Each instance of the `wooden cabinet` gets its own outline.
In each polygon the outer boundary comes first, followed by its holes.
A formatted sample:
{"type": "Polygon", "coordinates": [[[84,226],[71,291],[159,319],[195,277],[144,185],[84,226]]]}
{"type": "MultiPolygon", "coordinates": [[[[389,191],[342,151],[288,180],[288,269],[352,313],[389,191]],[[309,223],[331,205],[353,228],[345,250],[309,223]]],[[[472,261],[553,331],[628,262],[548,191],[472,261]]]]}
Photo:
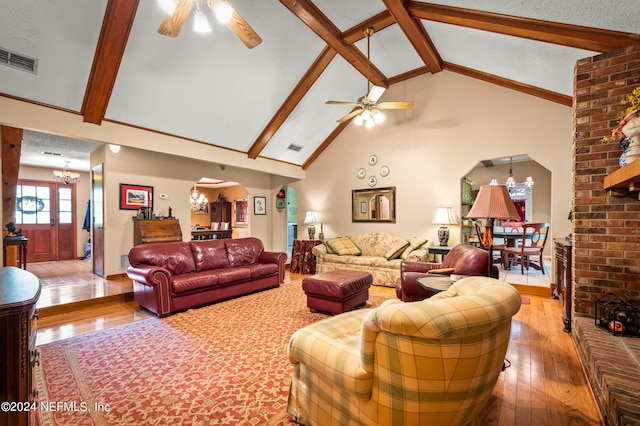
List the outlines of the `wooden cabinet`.
{"type": "Polygon", "coordinates": [[[554,239],[555,253],[556,286],[554,290],[553,296],[561,301],[564,327],[562,331],[571,332],[572,308],[572,243],[564,239],[554,239]]]}
{"type": "Polygon", "coordinates": [[[38,394],[35,379],[35,366],[39,364],[40,353],[36,348],[36,322],[37,316],[35,305],[39,297],[41,289],[40,282],[36,276],[22,269],[10,266],[0,269],[0,331],[3,344],[0,350],[0,384],[0,398],[2,402],[13,403],[22,405],[0,411],[0,425],[37,425],[35,408],[38,401],[38,394]],[[29,409],[25,409],[26,404],[29,409]]]}
{"type": "Polygon", "coordinates": [[[182,233],[178,219],[141,219],[133,218],[134,224],[134,245],[154,243],[171,242],[182,241],[182,233]]]}
{"type": "Polygon", "coordinates": [[[219,201],[210,203],[210,210],[211,222],[228,222],[231,226],[231,203],[226,201],[219,201]]]}

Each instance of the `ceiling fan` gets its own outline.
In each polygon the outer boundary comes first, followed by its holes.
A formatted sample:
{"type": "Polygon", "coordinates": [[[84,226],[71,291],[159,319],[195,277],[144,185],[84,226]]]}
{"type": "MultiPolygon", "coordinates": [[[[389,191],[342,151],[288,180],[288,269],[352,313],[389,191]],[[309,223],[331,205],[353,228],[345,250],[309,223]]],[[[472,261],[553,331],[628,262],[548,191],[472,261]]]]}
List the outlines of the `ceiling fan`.
{"type": "Polygon", "coordinates": [[[355,117],[354,123],[357,125],[365,124],[366,127],[373,127],[375,123],[380,123],[384,120],[384,116],[380,110],[391,109],[411,109],[415,108],[415,101],[393,101],[379,102],[380,98],[386,89],[372,84],[369,77],[370,63],[370,39],[374,32],[373,28],[368,28],[363,32],[367,38],[367,94],[359,98],[356,102],[334,101],[327,101],[326,104],[336,105],[355,106],[354,110],[336,121],[340,123],[347,121],[355,117]]]}
{"type": "MultiPolygon", "coordinates": [[[[169,14],[161,24],[158,30],[160,34],[172,37],[177,37],[185,21],[195,5],[196,9],[194,13],[195,17],[195,30],[199,32],[198,25],[203,25],[205,29],[201,27],[200,31],[207,32],[211,30],[200,7],[201,0],[158,0],[165,11],[169,14]]],[[[251,27],[229,4],[226,0],[207,0],[208,6],[214,13],[220,22],[226,24],[229,29],[250,49],[260,44],[262,40],[258,34],[251,27]]]]}

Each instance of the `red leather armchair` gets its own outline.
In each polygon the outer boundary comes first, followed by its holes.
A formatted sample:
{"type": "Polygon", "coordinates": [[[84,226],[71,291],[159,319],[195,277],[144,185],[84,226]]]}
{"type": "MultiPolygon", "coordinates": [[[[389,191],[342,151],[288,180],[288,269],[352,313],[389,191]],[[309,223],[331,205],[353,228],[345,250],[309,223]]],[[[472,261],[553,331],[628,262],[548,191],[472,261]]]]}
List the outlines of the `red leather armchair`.
{"type": "MultiPolygon", "coordinates": [[[[442,263],[435,263],[402,261],[401,266],[400,277],[397,281],[396,286],[396,294],[398,298],[406,302],[418,301],[423,300],[435,294],[435,292],[426,289],[417,282],[417,279],[426,275],[430,270],[441,269],[453,269],[452,274],[466,276],[487,276],[489,255],[487,251],[470,245],[461,244],[452,248],[449,253],[445,256],[442,263]]],[[[492,265],[492,277],[498,278],[499,274],[498,269],[495,265],[492,265]]]]}

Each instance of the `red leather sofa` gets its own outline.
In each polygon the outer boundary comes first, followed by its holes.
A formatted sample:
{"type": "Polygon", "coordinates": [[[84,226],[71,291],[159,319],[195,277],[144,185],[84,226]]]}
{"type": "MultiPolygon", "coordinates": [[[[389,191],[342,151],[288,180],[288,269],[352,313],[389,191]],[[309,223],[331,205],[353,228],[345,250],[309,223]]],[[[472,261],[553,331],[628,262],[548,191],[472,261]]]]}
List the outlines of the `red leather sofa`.
{"type": "MultiPolygon", "coordinates": [[[[489,254],[487,251],[470,245],[461,244],[452,248],[449,253],[445,256],[442,263],[415,262],[405,261],[401,262],[400,278],[397,281],[395,289],[397,297],[405,302],[420,301],[432,296],[436,293],[428,290],[420,285],[417,281],[417,279],[426,275],[429,271],[438,269],[447,270],[445,273],[462,276],[487,276],[489,254]]],[[[492,277],[498,278],[499,274],[497,267],[492,264],[492,277]]]]}
{"type": "Polygon", "coordinates": [[[255,237],[235,239],[219,239],[137,245],[131,248],[128,255],[130,265],[127,269],[127,274],[133,281],[134,298],[137,303],[161,317],[191,308],[269,288],[278,287],[284,280],[284,265],[287,257],[285,253],[264,251],[263,243],[255,237]]]}

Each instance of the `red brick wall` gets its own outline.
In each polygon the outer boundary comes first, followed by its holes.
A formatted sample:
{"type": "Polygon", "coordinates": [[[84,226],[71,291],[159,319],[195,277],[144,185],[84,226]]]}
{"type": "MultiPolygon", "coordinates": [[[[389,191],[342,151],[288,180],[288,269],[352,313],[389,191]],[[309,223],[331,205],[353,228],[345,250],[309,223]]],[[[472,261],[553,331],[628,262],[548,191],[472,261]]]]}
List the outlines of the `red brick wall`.
{"type": "Polygon", "coordinates": [[[602,144],[599,139],[611,132],[624,108],[620,103],[621,98],[640,85],[640,44],[582,60],[577,63],[575,71],[574,135],[573,204],[573,225],[574,252],[573,265],[574,304],[575,316],[594,316],[594,301],[608,292],[640,301],[640,202],[637,192],[624,197],[610,195],[603,188],[604,177],[619,168],[618,159],[622,151],[617,142],[602,144]]]}

